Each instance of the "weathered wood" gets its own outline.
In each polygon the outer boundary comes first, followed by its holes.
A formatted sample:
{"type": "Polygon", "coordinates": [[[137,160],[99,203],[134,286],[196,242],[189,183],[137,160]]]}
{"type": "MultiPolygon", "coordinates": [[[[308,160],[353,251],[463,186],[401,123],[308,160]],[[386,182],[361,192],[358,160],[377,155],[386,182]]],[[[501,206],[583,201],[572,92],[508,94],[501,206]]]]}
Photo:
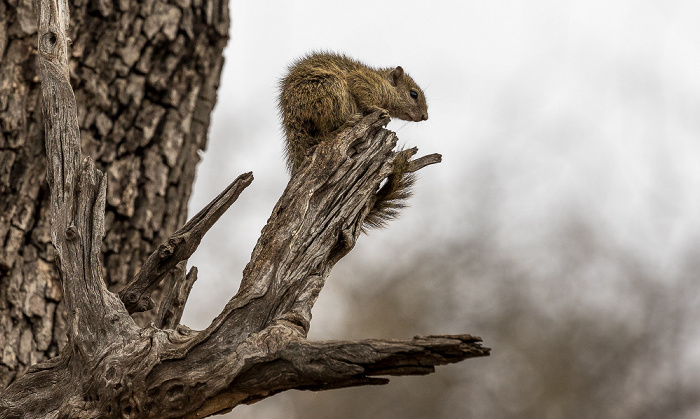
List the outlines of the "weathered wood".
{"type": "Polygon", "coordinates": [[[136,325],[113,294],[107,291],[101,272],[100,249],[104,232],[104,213],[106,189],[104,175],[95,168],[90,158],[86,158],[81,164],[81,148],[75,100],[68,76],[67,44],[68,6],[65,0],[42,2],[39,14],[38,47],[38,60],[42,76],[42,106],[45,124],[47,158],[49,165],[47,177],[51,190],[51,233],[61,274],[63,293],[67,310],[69,342],[79,347],[81,356],[95,357],[105,340],[113,338],[115,333],[136,332],[136,325]]]}
{"type": "MultiPolygon", "coordinates": [[[[476,338],[440,337],[427,339],[436,358],[420,357],[421,365],[416,364],[413,350],[397,350],[392,359],[375,362],[395,341],[377,341],[375,347],[365,342],[309,342],[305,340],[309,325],[311,309],[333,265],[352,248],[362,229],[363,218],[371,208],[373,195],[381,182],[392,170],[396,136],[381,127],[387,121],[377,113],[364,118],[354,127],[345,131],[334,141],[319,145],[311,157],[311,162],[291,180],[264,228],[247,267],[239,291],[209,327],[181,345],[165,349],[161,356],[167,362],[155,366],[146,379],[153,398],[147,403],[156,403],[168,396],[172,406],[159,412],[165,417],[174,417],[187,406],[199,406],[189,413],[194,417],[225,411],[243,402],[256,400],[290,388],[328,389],[353,385],[386,383],[369,375],[415,374],[432,372],[431,366],[489,354],[476,338]],[[315,348],[331,349],[337,346],[339,356],[354,360],[345,373],[340,374],[338,360],[316,356],[305,375],[301,366],[289,371],[289,351],[311,352],[315,348]],[[251,386],[250,377],[274,377],[251,386]],[[207,376],[207,381],[194,385],[189,377],[207,376]],[[445,339],[457,339],[459,343],[445,344],[445,339]]],[[[302,365],[311,358],[300,357],[297,362],[302,365]]]]}
{"type": "Polygon", "coordinates": [[[356,126],[345,131],[335,141],[321,144],[312,155],[310,165],[291,180],[263,231],[244,274],[241,288],[211,325],[201,333],[182,328],[166,331],[149,326],[133,333],[125,329],[100,341],[100,358],[80,356],[82,350],[79,345],[53,362],[38,365],[7,389],[0,399],[0,404],[8,412],[0,417],[10,417],[14,414],[46,415],[49,407],[71,417],[116,416],[123,414],[133,417],[201,417],[230,409],[241,403],[257,400],[291,388],[318,390],[358,385],[387,383],[386,379],[375,376],[430,373],[434,366],[488,354],[489,350],[480,346],[480,340],[466,335],[419,338],[410,341],[306,342],[311,309],[333,265],[353,247],[379,184],[392,170],[396,136],[381,127],[387,120],[375,114],[362,119],[356,126]],[[56,381],[74,390],[69,394],[55,392],[56,381]],[[45,390],[54,396],[50,403],[38,401],[45,390]]]}
{"type": "Polygon", "coordinates": [[[151,254],[137,274],[125,287],[119,294],[127,309],[131,313],[149,310],[154,307],[154,303],[150,297],[151,292],[159,285],[162,280],[178,263],[187,259],[192,255],[200,243],[203,236],[223,214],[237,199],[242,191],[254,180],[251,172],[240,176],[202,210],[171,236],[156,251],[151,254]]]}
{"type": "Polygon", "coordinates": [[[198,269],[193,266],[185,276],[186,261],[181,261],[170,273],[173,282],[167,288],[166,294],[161,303],[155,323],[156,327],[163,329],[175,329],[180,323],[181,317],[191,290],[197,278],[198,269]]]}
{"type": "MultiPolygon", "coordinates": [[[[74,89],[83,151],[107,177],[105,236],[102,247],[103,275],[110,290],[119,291],[132,279],[148,256],[187,220],[187,205],[201,151],[206,148],[210,114],[216,102],[229,23],[226,0],[199,1],[100,1],[68,0],[71,12],[69,60],[70,79],[74,89]]],[[[67,343],[65,308],[50,233],[50,212],[39,72],[37,62],[37,21],[32,0],[0,0],[0,347],[4,349],[0,361],[0,391],[33,364],[58,355],[67,343]]],[[[132,315],[140,326],[155,320],[155,310],[132,315]]],[[[156,302],[160,301],[160,288],[150,294],[156,302]]]]}
{"type": "MultiPolygon", "coordinates": [[[[467,335],[418,337],[411,340],[384,340],[312,342],[306,340],[314,304],[334,264],[354,247],[363,223],[373,206],[380,183],[394,172],[395,159],[415,154],[415,149],[395,153],[396,135],[383,127],[389,119],[378,111],[315,148],[308,164],[292,178],[273,211],[245,269],[240,290],[207,329],[198,333],[176,325],[196,272],[185,277],[182,264],[172,285],[173,293],[164,301],[158,326],[137,327],[121,300],[107,289],[101,275],[99,252],[104,229],[105,177],[88,158],[82,161],[75,102],[68,80],[65,27],[68,22],[66,0],[42,0],[39,17],[39,49],[51,192],[52,240],[55,244],[68,314],[68,344],[59,357],[32,367],[0,395],[0,418],[29,417],[93,418],[98,417],[204,417],[290,389],[326,389],[388,382],[376,376],[428,374],[441,365],[490,354],[477,338],[467,335]]],[[[181,230],[166,251],[159,251],[136,284],[146,289],[192,253],[204,233],[252,180],[251,174],[244,174],[181,230]]],[[[414,171],[440,159],[434,155],[408,163],[414,171]]]]}
{"type": "Polygon", "coordinates": [[[321,144],[314,152],[310,165],[291,180],[268,222],[245,270],[241,288],[210,327],[200,333],[182,329],[166,332],[148,326],[137,334],[121,332],[116,345],[107,338],[102,343],[102,359],[81,359],[81,366],[90,365],[90,374],[76,374],[70,357],[60,358],[56,364],[37,367],[9,388],[0,402],[13,409],[7,411],[38,413],[36,401],[28,401],[52,385],[44,381],[59,374],[62,382],[73,382],[93,389],[78,407],[65,398],[59,412],[77,417],[88,417],[106,412],[126,412],[135,417],[179,417],[185,415],[200,417],[230,409],[241,403],[256,400],[292,388],[316,390],[387,382],[375,375],[425,374],[432,371],[432,366],[489,354],[476,339],[468,336],[420,338],[410,341],[310,342],[304,339],[309,327],[311,309],[332,266],[352,248],[360,233],[364,215],[370,210],[373,195],[381,182],[392,170],[396,136],[381,127],[387,121],[375,113],[344,132],[336,141],[321,144]]]}
{"type": "Polygon", "coordinates": [[[427,155],[411,161],[410,160],[409,165],[408,172],[414,172],[419,170],[429,165],[440,163],[442,160],[442,155],[435,153],[433,154],[427,155]]]}
{"type": "Polygon", "coordinates": [[[434,366],[452,363],[473,357],[488,356],[489,349],[480,347],[481,338],[467,335],[438,336],[416,337],[410,340],[380,340],[376,339],[357,341],[327,341],[315,342],[304,340],[293,340],[281,350],[268,359],[261,359],[250,369],[241,373],[228,390],[209,400],[197,411],[186,417],[193,418],[228,412],[238,404],[248,404],[290,389],[318,391],[364,385],[381,385],[390,383],[388,378],[376,378],[382,376],[426,375],[434,372],[434,366]]]}

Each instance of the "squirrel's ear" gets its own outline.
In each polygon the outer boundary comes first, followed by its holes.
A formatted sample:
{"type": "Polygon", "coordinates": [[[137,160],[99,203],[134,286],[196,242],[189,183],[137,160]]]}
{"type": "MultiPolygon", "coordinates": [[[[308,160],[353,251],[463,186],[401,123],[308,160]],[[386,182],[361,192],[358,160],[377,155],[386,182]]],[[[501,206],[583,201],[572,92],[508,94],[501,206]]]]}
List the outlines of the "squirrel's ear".
{"type": "Polygon", "coordinates": [[[403,76],[404,72],[402,67],[401,66],[397,66],[390,74],[390,80],[395,87],[398,83],[399,79],[403,76]]]}

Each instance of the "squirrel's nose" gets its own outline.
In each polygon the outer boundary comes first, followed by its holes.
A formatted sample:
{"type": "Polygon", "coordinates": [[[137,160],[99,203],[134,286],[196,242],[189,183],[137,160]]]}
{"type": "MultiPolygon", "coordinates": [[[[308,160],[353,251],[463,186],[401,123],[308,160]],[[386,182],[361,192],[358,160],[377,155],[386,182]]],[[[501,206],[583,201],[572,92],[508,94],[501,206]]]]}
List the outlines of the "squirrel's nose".
{"type": "Polygon", "coordinates": [[[424,121],[428,119],[428,116],[427,111],[426,113],[422,114],[422,120],[424,121]]]}

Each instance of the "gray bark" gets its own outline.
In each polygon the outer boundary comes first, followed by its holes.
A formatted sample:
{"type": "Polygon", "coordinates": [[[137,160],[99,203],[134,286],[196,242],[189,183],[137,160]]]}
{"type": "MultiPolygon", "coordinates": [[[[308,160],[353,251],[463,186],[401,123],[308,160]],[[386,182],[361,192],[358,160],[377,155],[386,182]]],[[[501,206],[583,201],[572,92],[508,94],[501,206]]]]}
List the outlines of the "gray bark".
{"type": "MultiPolygon", "coordinates": [[[[68,70],[75,90],[77,119],[83,151],[107,177],[105,235],[101,251],[105,280],[110,290],[118,291],[135,276],[150,253],[184,223],[199,151],[206,147],[209,116],[215,104],[229,24],[227,2],[218,0],[93,1],[70,0],[71,20],[68,30],[71,41],[68,70]]],[[[57,356],[66,344],[66,315],[49,232],[49,205],[37,59],[37,21],[32,0],[0,0],[0,348],[0,391],[35,363],[57,356]]],[[[155,320],[154,310],[133,315],[139,325],[155,320]]],[[[161,293],[157,287],[150,296],[157,304],[161,293]]]]}
{"type": "MultiPolygon", "coordinates": [[[[90,157],[82,158],[78,106],[70,85],[66,30],[69,23],[66,0],[43,0],[39,10],[38,51],[48,167],[50,229],[65,307],[67,340],[58,357],[34,365],[0,394],[0,418],[28,417],[81,418],[110,417],[204,417],[290,389],[322,390],[350,386],[387,383],[386,375],[428,374],[436,366],[489,354],[478,338],[467,335],[427,336],[404,340],[381,340],[313,342],[306,340],[313,306],[333,266],[354,247],[365,217],[376,202],[379,185],[394,169],[396,136],[383,128],[389,116],[375,112],[341,133],[336,139],[318,145],[306,166],[292,178],[266,224],[243,275],[241,288],[207,329],[197,332],[176,324],[196,273],[184,274],[184,262],[197,246],[203,235],[252,181],[252,174],[243,174],[153,253],[119,296],[109,290],[102,275],[101,247],[104,236],[109,174],[99,170],[90,157]],[[171,292],[161,303],[158,323],[140,327],[129,313],[155,306],[149,295],[172,269],[171,292]]],[[[414,160],[409,167],[414,171],[441,160],[437,154],[414,160]]]]}

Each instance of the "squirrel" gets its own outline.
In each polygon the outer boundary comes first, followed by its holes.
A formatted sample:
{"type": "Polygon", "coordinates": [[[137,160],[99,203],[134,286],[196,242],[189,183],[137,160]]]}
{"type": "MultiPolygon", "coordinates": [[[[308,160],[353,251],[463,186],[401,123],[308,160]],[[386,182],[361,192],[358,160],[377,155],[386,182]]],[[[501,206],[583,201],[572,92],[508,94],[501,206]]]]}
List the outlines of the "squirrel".
{"type": "MultiPolygon", "coordinates": [[[[332,139],[341,130],[361,117],[379,110],[387,112],[391,117],[418,122],[428,119],[427,103],[423,91],[400,66],[393,68],[373,68],[342,54],[323,52],[315,52],[300,58],[289,67],[288,74],[280,82],[279,108],[286,138],[286,158],[292,175],[301,168],[309,150],[320,142],[332,139]]],[[[394,170],[377,194],[377,201],[365,220],[364,227],[383,227],[388,220],[396,218],[399,209],[405,206],[404,202],[411,194],[411,188],[415,180],[413,174],[408,172],[408,157],[403,153],[399,153],[394,164],[394,170]]]]}

